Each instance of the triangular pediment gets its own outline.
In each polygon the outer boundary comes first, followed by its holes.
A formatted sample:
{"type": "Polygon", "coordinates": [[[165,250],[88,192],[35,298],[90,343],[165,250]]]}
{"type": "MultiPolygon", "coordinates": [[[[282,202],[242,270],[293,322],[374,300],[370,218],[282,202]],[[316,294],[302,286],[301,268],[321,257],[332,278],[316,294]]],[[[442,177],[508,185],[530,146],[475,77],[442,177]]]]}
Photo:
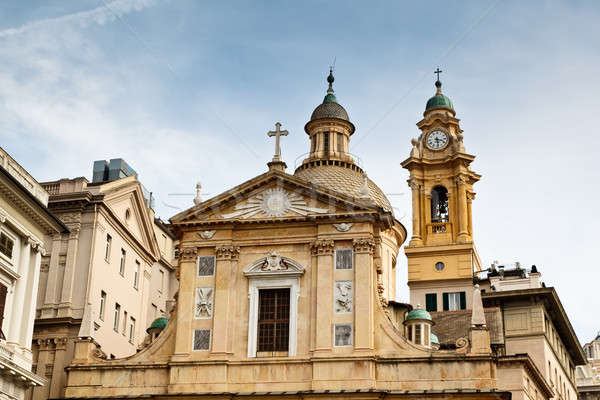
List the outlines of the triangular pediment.
{"type": "Polygon", "coordinates": [[[270,171],[185,211],[170,218],[173,224],[216,220],[221,221],[240,221],[265,220],[315,218],[337,214],[354,214],[378,210],[373,204],[355,201],[352,197],[319,187],[308,182],[288,174],[277,171],[270,171]]]}
{"type": "Polygon", "coordinates": [[[104,196],[104,202],[114,216],[122,225],[126,231],[130,234],[141,244],[155,255],[159,255],[158,245],[155,238],[153,226],[153,222],[148,213],[145,201],[140,184],[136,181],[134,177],[128,177],[102,185],[101,192],[104,196]]]}

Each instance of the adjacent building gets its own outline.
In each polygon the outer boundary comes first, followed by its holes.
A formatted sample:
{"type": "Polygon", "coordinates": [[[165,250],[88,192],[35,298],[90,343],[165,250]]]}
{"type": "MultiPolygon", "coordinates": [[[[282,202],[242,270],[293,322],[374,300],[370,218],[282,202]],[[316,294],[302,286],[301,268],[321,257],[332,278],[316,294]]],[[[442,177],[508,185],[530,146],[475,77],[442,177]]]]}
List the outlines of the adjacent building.
{"type": "Polygon", "coordinates": [[[47,383],[45,379],[32,372],[32,354],[31,349],[33,329],[41,260],[48,250],[45,239],[48,236],[68,235],[68,228],[47,209],[48,194],[39,183],[4,150],[0,147],[0,399],[23,399],[28,388],[41,386],[47,383]]]}
{"type": "Polygon", "coordinates": [[[33,399],[57,398],[63,396],[66,379],[65,369],[73,359],[74,343],[80,335],[93,338],[98,345],[98,355],[109,359],[131,356],[143,345],[147,329],[154,320],[167,315],[177,286],[173,265],[173,237],[162,221],[155,218],[151,205],[151,196],[140,183],[134,170],[121,159],[94,162],[92,183],[83,177],[46,182],[41,185],[49,194],[48,207],[69,228],[69,232],[46,237],[46,254],[41,261],[40,285],[37,294],[37,311],[33,336],[33,357],[36,372],[48,380],[47,386],[33,388],[31,395],[33,399]]]}
{"type": "Polygon", "coordinates": [[[600,332],[594,339],[583,347],[587,360],[587,364],[582,366],[578,366],[576,371],[577,385],[581,400],[600,400],[600,332]]]}

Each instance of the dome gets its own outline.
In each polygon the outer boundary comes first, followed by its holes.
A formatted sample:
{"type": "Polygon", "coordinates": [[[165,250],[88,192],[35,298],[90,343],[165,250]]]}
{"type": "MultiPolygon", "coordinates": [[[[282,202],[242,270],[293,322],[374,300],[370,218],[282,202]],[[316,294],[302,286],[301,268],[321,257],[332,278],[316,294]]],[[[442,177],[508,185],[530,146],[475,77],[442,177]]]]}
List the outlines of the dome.
{"type": "MultiPolygon", "coordinates": [[[[327,95],[324,102],[315,108],[311,116],[310,120],[312,121],[323,118],[335,118],[344,120],[349,122],[349,118],[347,113],[343,106],[334,101],[327,101],[327,97],[330,95],[327,95]]],[[[335,100],[335,96],[332,96],[334,100],[335,100]]]]}
{"type": "Polygon", "coordinates": [[[411,320],[427,320],[431,321],[432,319],[429,313],[426,311],[420,308],[416,308],[408,313],[407,318],[406,316],[406,321],[411,320]]]}
{"type": "Polygon", "coordinates": [[[327,79],[329,85],[326,96],[324,98],[323,103],[316,107],[311,116],[310,120],[312,121],[323,118],[335,118],[344,120],[349,122],[349,118],[347,113],[343,106],[338,103],[332,85],[335,80],[331,68],[330,73],[327,79]]]}
{"type": "Polygon", "coordinates": [[[438,344],[439,346],[439,340],[437,336],[432,331],[430,334],[430,340],[431,344],[438,344]]]}
{"type": "MultiPolygon", "coordinates": [[[[327,165],[319,165],[317,166],[311,166],[304,168],[298,168],[294,174],[294,176],[314,184],[330,190],[357,198],[361,198],[360,191],[363,185],[363,172],[356,167],[352,168],[343,166],[327,165]]],[[[367,179],[370,197],[377,205],[385,210],[393,213],[391,204],[381,189],[371,180],[367,179]]]]}
{"type": "Polygon", "coordinates": [[[453,105],[451,100],[446,96],[442,94],[441,89],[442,83],[438,80],[435,84],[437,88],[436,94],[427,101],[426,107],[425,111],[442,108],[448,109],[454,111],[453,105]]]}
{"type": "Polygon", "coordinates": [[[161,330],[165,328],[168,322],[168,319],[165,317],[160,317],[156,319],[152,322],[152,323],[147,329],[146,331],[148,332],[153,329],[161,329],[161,330]]]}

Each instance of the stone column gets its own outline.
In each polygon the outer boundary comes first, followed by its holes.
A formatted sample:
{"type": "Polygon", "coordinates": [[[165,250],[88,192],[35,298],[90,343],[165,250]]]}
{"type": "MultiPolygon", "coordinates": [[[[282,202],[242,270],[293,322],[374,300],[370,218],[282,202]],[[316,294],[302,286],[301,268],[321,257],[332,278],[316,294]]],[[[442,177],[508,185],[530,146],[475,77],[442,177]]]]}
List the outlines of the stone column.
{"type": "Polygon", "coordinates": [[[354,270],[355,274],[355,309],[354,313],[355,317],[354,328],[354,348],[358,351],[362,350],[367,351],[374,349],[374,297],[375,291],[373,255],[375,244],[372,238],[358,238],[353,240],[353,245],[355,256],[354,270]]]}
{"type": "Polygon", "coordinates": [[[40,243],[36,243],[33,249],[35,253],[34,258],[34,262],[32,266],[32,270],[30,276],[30,282],[28,286],[28,292],[33,294],[28,304],[26,309],[23,310],[23,316],[26,321],[30,321],[26,329],[23,334],[23,341],[27,347],[31,346],[34,327],[34,323],[36,313],[37,297],[37,291],[40,275],[41,258],[44,251],[40,243]]]}
{"type": "Polygon", "coordinates": [[[41,317],[46,318],[55,317],[54,307],[56,303],[58,275],[60,252],[62,237],[60,233],[53,236],[53,237],[50,261],[49,265],[48,278],[46,284],[44,299],[44,303],[41,308],[41,317]]]}
{"type": "Polygon", "coordinates": [[[224,245],[216,248],[215,286],[213,324],[212,355],[226,356],[232,353],[230,346],[231,325],[233,322],[234,312],[232,298],[233,287],[231,278],[232,272],[237,266],[240,251],[239,247],[230,245],[224,245]]]}
{"type": "MultiPolygon", "coordinates": [[[[30,261],[31,245],[32,241],[28,237],[23,240],[24,242],[21,248],[18,272],[21,277],[16,281],[13,302],[13,311],[11,314],[11,321],[9,321],[8,329],[7,342],[18,343],[19,346],[29,348],[30,345],[22,341],[22,337],[29,321],[23,317],[22,308],[25,302],[25,295],[27,291],[27,285],[30,279],[31,264],[30,261]]],[[[30,296],[36,295],[38,293],[31,293],[30,296]]],[[[30,322],[33,324],[33,320],[30,322]]]]}
{"type": "Polygon", "coordinates": [[[316,277],[316,297],[315,295],[316,306],[315,353],[326,352],[330,352],[332,347],[332,324],[333,302],[333,274],[334,262],[333,258],[334,250],[334,242],[331,240],[317,240],[312,243],[311,248],[312,255],[316,257],[316,265],[313,266],[316,277]]]}
{"type": "Polygon", "coordinates": [[[197,247],[185,247],[180,249],[179,257],[178,276],[180,284],[177,303],[177,319],[174,358],[187,356],[191,353],[192,339],[191,323],[193,317],[194,297],[197,262],[197,247]]]}
{"type": "Polygon", "coordinates": [[[463,175],[459,175],[456,180],[458,188],[457,193],[457,203],[459,218],[459,230],[458,234],[457,241],[461,243],[469,242],[468,227],[467,203],[466,184],[466,179],[463,175]]]}
{"type": "Polygon", "coordinates": [[[415,179],[409,179],[409,186],[411,187],[412,195],[412,225],[413,234],[411,240],[410,245],[422,245],[421,227],[421,223],[420,192],[420,186],[415,179]]]}
{"type": "Polygon", "coordinates": [[[475,193],[471,192],[467,192],[467,204],[468,224],[468,232],[471,238],[473,238],[472,214],[472,201],[475,197],[475,193]]]}
{"type": "Polygon", "coordinates": [[[72,292],[74,281],[74,276],[78,245],[79,235],[79,228],[76,227],[71,229],[68,240],[66,262],[64,271],[63,284],[58,313],[58,317],[68,317],[72,316],[72,292]]]}

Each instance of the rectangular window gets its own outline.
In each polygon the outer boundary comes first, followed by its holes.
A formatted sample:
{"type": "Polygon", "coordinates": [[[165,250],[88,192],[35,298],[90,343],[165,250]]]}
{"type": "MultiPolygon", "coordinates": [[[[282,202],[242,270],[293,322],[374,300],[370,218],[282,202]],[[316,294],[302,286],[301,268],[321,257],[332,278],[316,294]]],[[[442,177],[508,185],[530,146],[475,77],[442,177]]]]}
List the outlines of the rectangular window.
{"type": "Polygon", "coordinates": [[[198,276],[213,276],[215,269],[215,256],[198,256],[198,276]]]}
{"type": "Polygon", "coordinates": [[[135,335],[135,326],[136,322],[134,318],[132,317],[130,318],[129,331],[129,342],[133,343],[135,335]]]}
{"type": "Polygon", "coordinates": [[[128,319],[128,315],[127,311],[124,311],[124,314],[122,328],[122,335],[125,336],[126,334],[126,330],[128,319]]]}
{"type": "Polygon", "coordinates": [[[443,307],[444,311],[449,311],[462,310],[466,309],[466,292],[455,292],[453,293],[443,293],[443,307]]]}
{"type": "Polygon", "coordinates": [[[123,249],[121,249],[121,253],[120,266],[119,272],[121,276],[124,276],[125,272],[125,271],[126,251],[123,249]]]}
{"type": "Polygon", "coordinates": [[[258,352],[272,351],[287,351],[289,347],[289,323],[290,301],[290,288],[283,289],[267,289],[259,290],[258,330],[257,349],[258,352]]]}
{"type": "Polygon", "coordinates": [[[421,339],[421,326],[420,324],[416,324],[415,327],[415,344],[420,345],[422,344],[421,339]]]}
{"type": "Polygon", "coordinates": [[[115,303],[114,316],[114,320],[113,327],[114,331],[118,332],[120,316],[120,312],[121,308],[119,304],[117,303],[115,303]]]}
{"type": "Polygon", "coordinates": [[[0,284],[0,339],[6,340],[4,339],[6,339],[2,329],[4,316],[5,306],[7,295],[8,292],[7,287],[2,284],[0,284]]]}
{"type": "Polygon", "coordinates": [[[410,325],[407,329],[407,334],[408,340],[412,342],[413,334],[413,327],[411,326],[410,325]]]}
{"type": "Polygon", "coordinates": [[[341,325],[334,325],[334,345],[338,347],[343,346],[352,346],[352,325],[348,324],[341,325]]]}
{"type": "Polygon", "coordinates": [[[353,269],[353,249],[336,249],[335,252],[335,268],[339,270],[342,269],[353,269]]]}
{"type": "Polygon", "coordinates": [[[339,153],[343,153],[344,151],[343,134],[341,133],[337,133],[336,137],[337,145],[337,150],[339,153]]]}
{"type": "Polygon", "coordinates": [[[329,151],[330,145],[329,138],[330,140],[329,134],[331,133],[327,132],[324,132],[324,152],[328,153],[329,151]]]}
{"type": "Polygon", "coordinates": [[[437,310],[437,294],[435,293],[428,293],[430,294],[426,294],[426,311],[431,312],[436,312],[437,310]]]}
{"type": "Polygon", "coordinates": [[[210,350],[211,329],[194,329],[193,346],[193,350],[210,350]]]}
{"type": "Polygon", "coordinates": [[[104,320],[104,316],[106,300],[106,292],[102,291],[101,290],[100,307],[99,312],[99,316],[101,320],[104,320]]]}
{"type": "Polygon", "coordinates": [[[136,259],[135,266],[134,274],[133,287],[136,289],[138,289],[138,283],[141,266],[140,262],[137,260],[136,259]]]}
{"type": "Polygon", "coordinates": [[[112,240],[112,238],[108,233],[106,237],[105,254],[105,260],[108,262],[110,259],[111,246],[112,240]]]}
{"type": "Polygon", "coordinates": [[[14,245],[14,241],[8,237],[9,236],[4,233],[0,233],[0,252],[9,258],[12,258],[13,247],[14,245]]]}
{"type": "Polygon", "coordinates": [[[165,274],[163,270],[159,270],[160,274],[160,281],[159,292],[162,293],[164,289],[165,278],[165,274]]]}

